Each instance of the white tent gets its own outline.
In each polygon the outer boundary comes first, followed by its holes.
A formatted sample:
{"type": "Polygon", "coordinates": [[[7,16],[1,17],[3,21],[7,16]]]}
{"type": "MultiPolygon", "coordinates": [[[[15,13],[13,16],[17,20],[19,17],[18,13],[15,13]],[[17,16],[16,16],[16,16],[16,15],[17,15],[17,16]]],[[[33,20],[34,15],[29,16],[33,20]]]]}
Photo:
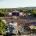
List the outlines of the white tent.
{"type": "Polygon", "coordinates": [[[13,18],[17,19],[17,16],[13,16],[13,18]]]}
{"type": "Polygon", "coordinates": [[[9,25],[16,26],[17,26],[17,22],[13,22],[15,23],[9,23],[9,25]]]}

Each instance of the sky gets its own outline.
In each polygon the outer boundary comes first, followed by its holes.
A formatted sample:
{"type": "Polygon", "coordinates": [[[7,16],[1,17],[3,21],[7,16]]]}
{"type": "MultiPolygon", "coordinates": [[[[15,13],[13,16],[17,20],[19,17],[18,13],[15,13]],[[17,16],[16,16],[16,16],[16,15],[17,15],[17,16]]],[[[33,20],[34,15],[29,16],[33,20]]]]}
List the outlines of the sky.
{"type": "Polygon", "coordinates": [[[23,7],[36,7],[36,0],[0,0],[0,8],[12,8],[23,7]]]}

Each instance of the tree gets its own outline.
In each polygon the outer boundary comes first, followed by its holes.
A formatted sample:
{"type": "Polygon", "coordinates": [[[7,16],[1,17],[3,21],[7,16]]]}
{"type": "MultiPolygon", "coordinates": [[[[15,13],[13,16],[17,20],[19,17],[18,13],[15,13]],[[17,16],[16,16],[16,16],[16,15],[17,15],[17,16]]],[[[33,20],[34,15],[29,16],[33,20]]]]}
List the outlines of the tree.
{"type": "Polygon", "coordinates": [[[33,10],[32,8],[31,12],[33,16],[36,16],[36,9],[33,10]]]}
{"type": "Polygon", "coordinates": [[[5,33],[6,24],[1,20],[3,19],[0,19],[0,33],[3,34],[5,33]]]}
{"type": "Polygon", "coordinates": [[[23,12],[23,10],[20,10],[18,11],[23,12]]]}

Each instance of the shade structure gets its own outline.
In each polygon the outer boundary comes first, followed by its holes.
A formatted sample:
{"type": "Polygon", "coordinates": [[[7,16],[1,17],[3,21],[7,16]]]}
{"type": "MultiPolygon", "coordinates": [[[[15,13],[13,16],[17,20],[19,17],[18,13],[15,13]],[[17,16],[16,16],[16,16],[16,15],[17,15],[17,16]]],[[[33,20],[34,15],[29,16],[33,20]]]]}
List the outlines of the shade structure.
{"type": "Polygon", "coordinates": [[[8,15],[11,16],[12,16],[12,12],[9,12],[8,15]]]}
{"type": "Polygon", "coordinates": [[[23,12],[19,12],[19,16],[23,16],[23,12]]]}

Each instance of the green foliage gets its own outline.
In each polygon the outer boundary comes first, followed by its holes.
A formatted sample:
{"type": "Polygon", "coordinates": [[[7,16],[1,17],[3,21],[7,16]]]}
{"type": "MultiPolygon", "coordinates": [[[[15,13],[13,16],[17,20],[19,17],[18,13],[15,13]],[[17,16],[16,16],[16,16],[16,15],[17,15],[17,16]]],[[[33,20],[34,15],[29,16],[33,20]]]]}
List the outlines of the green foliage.
{"type": "Polygon", "coordinates": [[[8,15],[8,12],[0,12],[0,14],[3,14],[4,16],[8,15]]]}
{"type": "Polygon", "coordinates": [[[33,16],[36,16],[36,9],[32,9],[31,12],[33,16]]]}
{"type": "Polygon", "coordinates": [[[0,18],[0,33],[4,34],[6,26],[6,25],[0,18]]]}

